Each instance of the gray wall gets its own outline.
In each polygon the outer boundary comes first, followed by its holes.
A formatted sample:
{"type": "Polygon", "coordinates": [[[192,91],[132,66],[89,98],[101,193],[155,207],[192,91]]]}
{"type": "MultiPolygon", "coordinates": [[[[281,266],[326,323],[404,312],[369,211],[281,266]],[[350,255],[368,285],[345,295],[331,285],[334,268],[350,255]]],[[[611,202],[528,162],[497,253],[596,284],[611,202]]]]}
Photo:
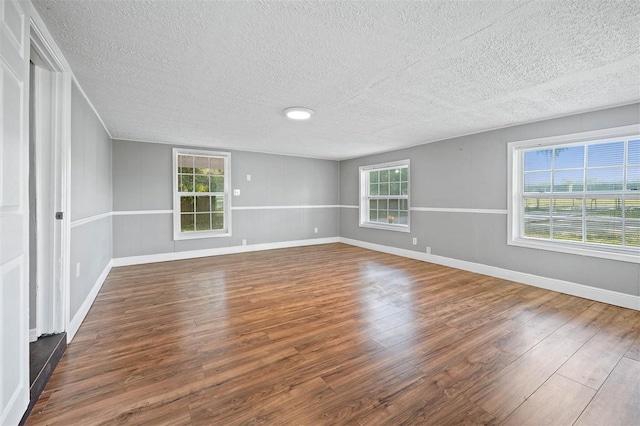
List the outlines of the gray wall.
{"type": "MultiPolygon", "coordinates": [[[[411,207],[465,208],[470,209],[507,209],[507,146],[509,142],[640,123],[640,103],[627,106],[512,127],[444,141],[436,142],[402,150],[345,161],[341,162],[341,205],[358,205],[358,166],[410,158],[411,207]]],[[[431,247],[433,254],[586,285],[633,295],[640,295],[640,264],[510,246],[507,245],[507,215],[501,214],[411,212],[411,234],[359,227],[358,210],[343,208],[340,219],[340,236],[424,253],[427,245],[431,247]],[[418,238],[418,246],[412,246],[412,237],[418,238]]]]}
{"type": "MultiPolygon", "coordinates": [[[[112,161],[111,140],[94,112],[74,83],[72,90],[71,121],[71,222],[111,212],[112,208],[112,161]]],[[[74,317],[102,272],[112,258],[112,224],[111,217],[107,217],[76,226],[71,228],[71,245],[70,268],[71,273],[70,300],[70,318],[74,317]],[[80,262],[80,275],[76,277],[76,266],[80,262]]]]}
{"type": "MultiPolygon", "coordinates": [[[[118,214],[118,212],[136,212],[148,210],[172,210],[172,145],[113,140],[113,209],[116,214],[113,218],[113,258],[236,246],[246,239],[248,244],[270,243],[339,236],[339,208],[310,208],[243,210],[232,210],[232,236],[189,240],[173,241],[172,213],[150,214],[118,214]],[[318,234],[313,232],[317,226],[318,234]]],[[[232,197],[232,207],[338,205],[340,197],[340,167],[338,162],[332,161],[219,149],[231,153],[231,188],[241,190],[241,195],[232,197]],[[245,178],[249,174],[253,177],[250,182],[245,178]]]]}

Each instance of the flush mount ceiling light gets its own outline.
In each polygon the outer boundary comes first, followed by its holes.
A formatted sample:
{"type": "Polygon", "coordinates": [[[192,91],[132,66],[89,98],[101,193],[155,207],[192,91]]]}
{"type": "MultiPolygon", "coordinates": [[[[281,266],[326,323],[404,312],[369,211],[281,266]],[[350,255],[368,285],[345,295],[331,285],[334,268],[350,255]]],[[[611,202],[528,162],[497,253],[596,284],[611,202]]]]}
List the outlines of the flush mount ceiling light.
{"type": "Polygon", "coordinates": [[[289,107],[284,110],[285,115],[289,118],[295,120],[306,120],[310,118],[313,113],[313,110],[307,108],[301,107],[289,107]]]}

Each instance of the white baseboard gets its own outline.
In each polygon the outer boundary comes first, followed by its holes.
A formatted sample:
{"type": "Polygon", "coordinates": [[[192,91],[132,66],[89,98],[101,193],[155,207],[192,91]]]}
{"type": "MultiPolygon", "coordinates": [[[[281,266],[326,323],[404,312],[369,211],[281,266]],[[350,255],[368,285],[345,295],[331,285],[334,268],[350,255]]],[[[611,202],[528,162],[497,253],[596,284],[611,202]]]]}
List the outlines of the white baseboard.
{"type": "Polygon", "coordinates": [[[338,238],[341,243],[381,252],[437,264],[525,284],[601,302],[636,310],[640,310],[640,296],[636,296],[612,291],[561,280],[539,276],[482,264],[429,254],[346,238],[338,238]]]}
{"type": "Polygon", "coordinates": [[[35,328],[29,330],[29,343],[37,341],[38,337],[38,334],[36,329],[35,328]]]}
{"type": "Polygon", "coordinates": [[[83,321],[88,313],[112,267],[112,260],[106,266],[96,281],[90,292],[87,296],[81,307],[71,320],[67,327],[67,343],[70,343],[80,327],[83,321]]]}
{"type": "Polygon", "coordinates": [[[268,243],[207,249],[201,250],[186,251],[136,256],[116,258],[112,259],[111,266],[116,267],[179,260],[240,253],[277,249],[326,244],[335,243],[339,242],[339,237],[324,238],[268,243]]]}

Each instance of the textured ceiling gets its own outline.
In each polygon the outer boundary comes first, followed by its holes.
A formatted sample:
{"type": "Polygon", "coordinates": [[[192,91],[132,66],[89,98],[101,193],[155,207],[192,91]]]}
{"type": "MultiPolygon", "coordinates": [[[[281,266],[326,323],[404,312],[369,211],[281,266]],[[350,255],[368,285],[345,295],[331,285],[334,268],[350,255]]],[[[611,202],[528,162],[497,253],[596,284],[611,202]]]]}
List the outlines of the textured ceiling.
{"type": "Polygon", "coordinates": [[[521,123],[640,101],[640,1],[627,1],[347,1],[325,2],[293,1],[83,1],[33,0],[34,5],[63,51],[80,84],[103,119],[113,138],[200,145],[336,159],[350,158],[521,123]],[[307,123],[286,119],[281,111],[288,106],[307,106],[316,112],[307,123]]]}

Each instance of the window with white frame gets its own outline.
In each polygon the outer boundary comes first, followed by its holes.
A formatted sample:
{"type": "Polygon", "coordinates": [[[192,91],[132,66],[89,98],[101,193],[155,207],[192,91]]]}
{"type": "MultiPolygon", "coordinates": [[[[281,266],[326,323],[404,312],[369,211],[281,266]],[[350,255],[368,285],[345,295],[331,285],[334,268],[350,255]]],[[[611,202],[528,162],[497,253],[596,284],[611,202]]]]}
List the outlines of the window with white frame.
{"type": "Polygon", "coordinates": [[[230,199],[229,192],[229,172],[230,154],[210,151],[173,148],[173,157],[174,197],[173,205],[174,215],[174,239],[184,239],[223,236],[229,236],[231,232],[230,199]]]}
{"type": "Polygon", "coordinates": [[[409,159],[395,162],[360,167],[360,226],[408,232],[410,223],[409,202],[409,159]]]}
{"type": "Polygon", "coordinates": [[[510,244],[630,261],[640,262],[640,127],[630,127],[509,144],[512,173],[510,209],[510,244]]]}

